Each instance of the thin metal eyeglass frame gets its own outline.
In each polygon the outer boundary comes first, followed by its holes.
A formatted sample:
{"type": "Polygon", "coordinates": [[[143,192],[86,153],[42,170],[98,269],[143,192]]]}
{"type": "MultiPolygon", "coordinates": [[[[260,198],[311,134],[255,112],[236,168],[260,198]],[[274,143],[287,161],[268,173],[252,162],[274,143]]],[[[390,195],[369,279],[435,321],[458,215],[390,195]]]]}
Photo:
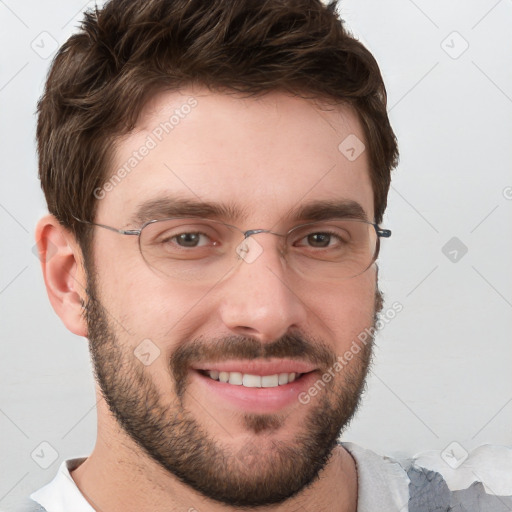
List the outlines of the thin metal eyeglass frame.
{"type": "MultiPolygon", "coordinates": [[[[323,222],[329,222],[329,220],[321,221],[315,221],[298,225],[292,228],[286,234],[277,233],[267,229],[252,229],[244,231],[237,227],[224,222],[206,218],[186,217],[174,217],[150,220],[144,223],[139,229],[133,230],[125,230],[102,224],[83,220],[73,216],[75,220],[81,223],[104,228],[113,232],[124,235],[137,236],[138,240],[139,250],[143,259],[147,262],[144,256],[141,245],[140,236],[144,228],[149,225],[170,220],[176,220],[180,219],[211,222],[218,223],[233,229],[244,235],[244,240],[255,234],[263,233],[267,233],[282,237],[286,237],[292,232],[306,226],[316,224],[323,222]]],[[[349,218],[339,219],[358,222],[373,226],[377,236],[377,241],[373,257],[369,265],[360,273],[350,277],[348,279],[355,277],[365,272],[377,260],[380,250],[380,238],[389,238],[392,234],[391,230],[382,228],[375,223],[363,219],[349,218]]]]}

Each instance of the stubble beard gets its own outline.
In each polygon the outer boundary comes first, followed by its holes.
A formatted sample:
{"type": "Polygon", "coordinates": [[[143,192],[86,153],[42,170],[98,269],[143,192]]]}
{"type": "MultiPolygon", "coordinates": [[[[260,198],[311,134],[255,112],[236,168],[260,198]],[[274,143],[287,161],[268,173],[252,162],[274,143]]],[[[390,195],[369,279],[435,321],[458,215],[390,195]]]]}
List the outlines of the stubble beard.
{"type": "MultiPolygon", "coordinates": [[[[223,349],[251,358],[263,356],[304,357],[304,350],[322,362],[325,372],[334,363],[337,355],[299,335],[287,336],[265,346],[256,340],[238,336],[207,342],[195,340],[181,344],[169,358],[170,399],[161,395],[148,370],[134,355],[133,348],[122,344],[97,296],[94,274],[88,273],[88,301],[85,312],[88,328],[89,345],[95,376],[103,396],[118,424],[143,451],[172,475],[205,497],[225,505],[251,508],[283,502],[310,486],[330,460],[341,433],[348,425],[358,408],[365,386],[365,380],[372,361],[373,338],[362,346],[360,352],[344,367],[339,375],[323,388],[309,404],[299,406],[303,417],[300,430],[289,440],[272,440],[272,432],[286,427],[286,416],[282,414],[241,414],[241,421],[255,441],[241,447],[231,447],[228,442],[218,442],[186,407],[187,389],[186,375],[191,361],[212,354],[212,347],[223,349]]],[[[382,305],[382,296],[377,289],[373,328],[382,305]]]]}

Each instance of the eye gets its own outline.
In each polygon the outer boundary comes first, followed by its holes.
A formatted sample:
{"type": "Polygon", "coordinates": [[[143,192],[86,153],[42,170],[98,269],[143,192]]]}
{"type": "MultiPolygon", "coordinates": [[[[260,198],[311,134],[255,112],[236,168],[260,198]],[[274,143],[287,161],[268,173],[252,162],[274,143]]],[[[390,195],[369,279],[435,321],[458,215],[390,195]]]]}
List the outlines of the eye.
{"type": "Polygon", "coordinates": [[[174,225],[172,221],[163,226],[154,226],[162,228],[165,228],[161,231],[153,233],[146,233],[153,236],[145,239],[147,243],[157,248],[163,249],[169,253],[182,251],[203,250],[217,246],[222,238],[222,234],[210,226],[201,224],[185,224],[181,223],[174,225]]]}
{"type": "Polygon", "coordinates": [[[186,232],[164,238],[161,243],[173,242],[182,247],[192,248],[196,247],[200,247],[205,245],[209,243],[209,238],[206,234],[198,232],[186,232]]]}
{"type": "Polygon", "coordinates": [[[224,247],[229,240],[223,225],[204,222],[198,222],[193,219],[186,219],[179,218],[152,222],[142,230],[140,241],[141,251],[145,257],[155,261],[190,260],[201,260],[205,258],[216,257],[221,255],[224,247]]]}
{"type": "Polygon", "coordinates": [[[308,244],[313,247],[328,247],[330,244],[334,235],[327,233],[315,233],[307,236],[306,239],[308,244]]]}
{"type": "Polygon", "coordinates": [[[297,237],[297,241],[293,245],[297,247],[316,248],[316,249],[337,248],[342,247],[348,244],[350,240],[350,236],[344,230],[336,229],[323,229],[320,231],[302,233],[297,237]]]}

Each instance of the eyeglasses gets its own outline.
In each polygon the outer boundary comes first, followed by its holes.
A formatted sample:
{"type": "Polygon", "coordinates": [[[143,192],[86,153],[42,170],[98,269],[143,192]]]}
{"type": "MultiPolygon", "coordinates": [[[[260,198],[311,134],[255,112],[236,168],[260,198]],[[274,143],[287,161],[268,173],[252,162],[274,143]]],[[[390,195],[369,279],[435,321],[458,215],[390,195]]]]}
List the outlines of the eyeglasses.
{"type": "Polygon", "coordinates": [[[147,221],[139,230],[125,230],[74,218],[80,222],[107,229],[119,234],[137,236],[141,255],[149,267],[168,278],[208,284],[216,282],[242,261],[251,264],[262,254],[263,248],[251,235],[266,233],[279,236],[279,251],[289,268],[305,279],[317,282],[331,282],[355,277],[366,271],[377,259],[380,247],[380,237],[391,237],[391,230],[380,228],[377,224],[357,219],[336,219],[306,223],[294,227],[284,234],[265,229],[255,229],[244,231],[236,227],[216,220],[199,218],[170,218],[147,221]]]}

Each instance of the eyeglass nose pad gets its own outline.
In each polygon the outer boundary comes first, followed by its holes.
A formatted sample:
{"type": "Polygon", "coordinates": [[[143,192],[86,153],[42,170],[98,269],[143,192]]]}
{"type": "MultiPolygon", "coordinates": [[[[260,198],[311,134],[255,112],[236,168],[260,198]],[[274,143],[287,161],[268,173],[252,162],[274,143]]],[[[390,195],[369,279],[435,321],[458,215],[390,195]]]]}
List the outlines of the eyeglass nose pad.
{"type": "Polygon", "coordinates": [[[259,243],[253,238],[248,237],[243,239],[241,243],[236,247],[236,252],[239,258],[247,263],[252,263],[263,253],[263,249],[259,243]]]}
{"type": "MultiPolygon", "coordinates": [[[[243,241],[237,246],[236,251],[239,258],[243,260],[247,263],[251,263],[255,261],[263,252],[263,248],[254,238],[250,238],[255,234],[264,233],[269,233],[274,234],[271,230],[265,229],[253,229],[243,232],[244,237],[243,241]]],[[[284,256],[284,251],[280,249],[280,254],[284,256]]]]}

